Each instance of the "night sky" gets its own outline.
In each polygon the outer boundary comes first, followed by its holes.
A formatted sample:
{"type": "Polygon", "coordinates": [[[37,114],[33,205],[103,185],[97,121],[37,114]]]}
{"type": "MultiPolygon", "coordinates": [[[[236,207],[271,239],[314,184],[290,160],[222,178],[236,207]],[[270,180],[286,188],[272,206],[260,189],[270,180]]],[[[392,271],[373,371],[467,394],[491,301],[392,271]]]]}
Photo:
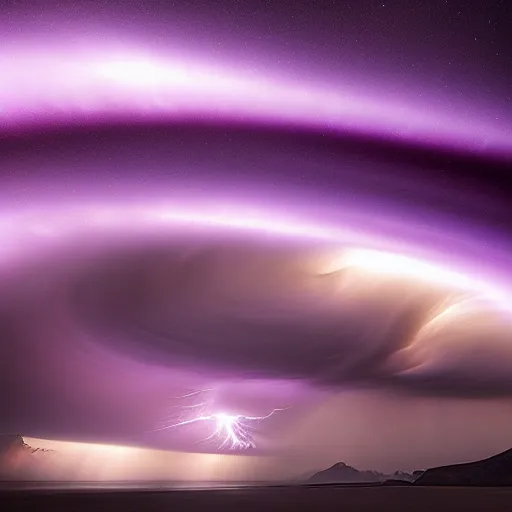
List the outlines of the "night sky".
{"type": "Polygon", "coordinates": [[[512,151],[512,59],[509,40],[512,12],[511,2],[431,1],[253,1],[184,2],[59,2],[58,6],[39,7],[30,2],[1,2],[0,13],[0,407],[0,433],[46,439],[134,446],[173,451],[176,468],[186,454],[219,454],[213,474],[245,479],[290,477],[340,461],[381,471],[408,470],[478,458],[512,447],[512,233],[510,226],[512,151]],[[229,417],[243,424],[220,423],[229,417]]]}

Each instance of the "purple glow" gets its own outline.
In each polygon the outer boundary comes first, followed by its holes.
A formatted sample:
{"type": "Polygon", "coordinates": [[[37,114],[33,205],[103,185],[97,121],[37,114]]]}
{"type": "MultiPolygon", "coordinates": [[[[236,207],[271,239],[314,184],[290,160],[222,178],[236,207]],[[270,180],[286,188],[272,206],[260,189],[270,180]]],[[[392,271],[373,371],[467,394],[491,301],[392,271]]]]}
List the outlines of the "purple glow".
{"type": "Polygon", "coordinates": [[[292,82],[270,80],[263,76],[245,76],[231,69],[178,57],[159,56],[128,45],[121,49],[107,46],[103,48],[82,47],[65,50],[57,44],[45,50],[45,45],[5,51],[0,59],[0,126],[9,131],[21,126],[73,122],[93,122],[108,118],[132,119],[210,119],[288,124],[371,134],[423,143],[511,155],[512,133],[510,126],[499,126],[484,120],[449,117],[428,107],[415,107],[406,103],[362,96],[356,92],[344,91],[342,86],[303,85],[300,81],[292,82]]]}
{"type": "MultiPolygon", "coordinates": [[[[212,28],[217,17],[203,15],[196,31],[180,23],[175,12],[155,22],[161,30],[127,24],[116,32],[110,12],[82,36],[80,21],[71,28],[56,14],[56,29],[25,32],[3,25],[0,65],[0,410],[9,412],[0,422],[0,430],[62,442],[71,441],[172,450],[172,455],[147,454],[156,465],[147,475],[168,475],[169,460],[176,460],[172,478],[180,478],[182,461],[190,478],[243,467],[250,480],[254,475],[292,476],[342,460],[360,467],[418,469],[449,454],[474,454],[482,438],[489,450],[510,448],[512,380],[512,242],[506,181],[512,157],[512,123],[507,102],[481,68],[470,77],[459,57],[459,82],[427,66],[421,71],[422,55],[388,54],[396,63],[371,72],[380,54],[365,49],[361,73],[354,55],[340,44],[316,45],[299,29],[305,48],[284,33],[252,40],[239,37],[249,27],[212,28]],[[410,59],[410,74],[400,69],[410,59]]],[[[135,467],[140,448],[112,450],[113,458],[127,453],[135,467]]],[[[350,13],[344,13],[334,38],[350,31],[350,13]]],[[[87,447],[68,447],[79,461],[87,447]]],[[[317,36],[322,42],[327,19],[321,18],[317,36]]],[[[63,467],[77,467],[75,458],[63,467]]]]}
{"type": "Polygon", "coordinates": [[[189,420],[185,420],[169,426],[163,427],[158,430],[165,430],[188,425],[198,422],[214,422],[215,426],[214,432],[203,441],[207,441],[213,438],[218,438],[222,441],[218,449],[222,449],[226,446],[233,450],[242,449],[257,448],[252,434],[250,422],[264,420],[268,418],[278,410],[276,408],[267,415],[258,417],[250,417],[242,415],[232,415],[221,412],[208,415],[202,415],[189,420]]]}
{"type": "Polygon", "coordinates": [[[40,245],[40,250],[64,243],[67,237],[73,237],[77,232],[81,237],[117,235],[140,236],[153,232],[171,235],[189,228],[205,228],[214,232],[221,230],[261,233],[268,233],[284,239],[311,239],[320,243],[339,244],[340,250],[350,246],[351,251],[337,258],[334,254],[328,255],[324,268],[318,268],[318,272],[327,274],[345,267],[354,265],[379,272],[409,275],[416,277],[422,276],[426,281],[443,283],[462,290],[476,292],[507,308],[512,307],[512,300],[507,289],[498,283],[489,282],[490,275],[470,275],[465,271],[461,272],[449,264],[435,263],[435,253],[431,253],[434,263],[419,261],[414,254],[422,254],[421,249],[405,239],[400,240],[395,237],[390,242],[383,233],[360,230],[359,225],[334,226],[309,223],[299,220],[278,220],[276,216],[259,211],[252,212],[247,206],[238,208],[225,205],[200,212],[200,204],[189,210],[164,204],[147,206],[142,203],[128,206],[96,203],[92,206],[46,209],[49,213],[45,216],[42,208],[24,213],[7,214],[0,221],[0,235],[4,243],[0,254],[4,262],[22,259],[26,245],[40,245]],[[398,248],[409,256],[392,253],[398,248]]]}
{"type": "Polygon", "coordinates": [[[258,423],[271,417],[277,412],[286,409],[273,409],[270,413],[260,416],[251,416],[240,414],[231,414],[224,412],[207,413],[208,410],[212,408],[212,404],[206,399],[200,398],[213,389],[206,389],[188,393],[178,398],[181,399],[186,399],[190,397],[198,397],[203,401],[187,405],[178,406],[181,410],[180,418],[184,414],[187,419],[181,419],[175,423],[167,424],[153,430],[160,431],[169,430],[190,425],[197,423],[204,423],[213,425],[214,430],[201,442],[207,442],[211,440],[219,441],[218,449],[221,450],[226,447],[232,450],[244,450],[256,448],[256,442],[253,423],[258,423]]]}

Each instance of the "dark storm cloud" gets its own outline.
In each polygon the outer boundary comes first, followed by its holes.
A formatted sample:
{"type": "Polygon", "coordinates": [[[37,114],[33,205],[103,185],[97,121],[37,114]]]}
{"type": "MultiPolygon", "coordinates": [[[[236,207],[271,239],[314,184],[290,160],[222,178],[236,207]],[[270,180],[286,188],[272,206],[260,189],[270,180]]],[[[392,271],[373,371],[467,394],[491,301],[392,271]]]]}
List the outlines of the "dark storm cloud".
{"type": "MultiPolygon", "coordinates": [[[[198,212],[208,200],[221,208],[233,198],[258,208],[292,212],[342,226],[352,218],[350,205],[369,213],[363,227],[376,226],[393,250],[401,235],[449,254],[466,252],[476,261],[490,261],[506,270],[506,257],[501,261],[491,249],[505,247],[493,237],[498,225],[507,234],[507,189],[501,184],[506,165],[495,167],[486,159],[420,151],[417,160],[400,145],[355,138],[324,137],[316,133],[257,129],[229,126],[189,126],[173,129],[160,126],[75,129],[66,134],[53,132],[3,140],[1,162],[11,173],[3,178],[4,207],[8,212],[35,211],[35,221],[44,223],[55,204],[57,229],[54,249],[40,256],[29,238],[23,252],[32,263],[13,272],[8,263],[3,270],[1,335],[2,405],[11,412],[2,424],[5,430],[44,436],[68,436],[117,442],[153,427],[175,386],[191,387],[174,374],[185,371],[199,375],[206,383],[257,380],[261,401],[277,407],[289,402],[271,402],[275,390],[264,383],[271,379],[330,393],[360,387],[401,392],[409,395],[491,397],[512,395],[508,344],[490,345],[489,328],[476,331],[469,324],[462,338],[472,339],[488,357],[472,361],[455,353],[450,368],[443,364],[445,347],[461,344],[440,333],[434,354],[423,355],[414,337],[448,292],[414,282],[396,284],[393,278],[371,277],[345,269],[320,275],[324,252],[333,250],[333,243],[313,240],[291,242],[277,235],[243,232],[221,232],[213,226],[176,233],[153,234],[153,226],[135,230],[129,244],[116,234],[81,236],[81,225],[66,208],[91,202],[106,207],[120,200],[128,209],[134,195],[150,211],[152,202],[168,196],[169,203],[197,196],[185,209],[198,212]],[[456,180],[460,189],[443,188],[445,164],[450,171],[472,169],[472,174],[456,180]],[[454,237],[452,223],[463,218],[468,231],[454,237]],[[477,188],[472,180],[482,171],[490,178],[477,188]],[[486,233],[484,245],[470,230],[486,233]],[[425,155],[430,155],[428,170],[420,165],[425,155]]],[[[511,326],[501,325],[499,339],[507,337],[511,326]]],[[[454,317],[453,324],[467,324],[454,317]]]]}
{"type": "Polygon", "coordinates": [[[384,139],[348,131],[342,132],[275,126],[256,126],[245,123],[184,121],[177,126],[155,121],[138,121],[135,125],[102,121],[98,123],[25,133],[21,136],[0,137],[0,162],[7,171],[2,178],[6,204],[25,202],[27,193],[42,191],[43,196],[61,200],[65,197],[79,199],[92,195],[110,199],[140,191],[143,197],[155,195],[155,190],[174,198],[175,189],[207,196],[207,191],[214,195],[220,188],[228,199],[246,201],[255,194],[269,198],[268,203],[287,202],[290,197],[307,195],[311,202],[331,205],[344,215],[340,203],[363,204],[386,219],[394,208],[407,211],[411,218],[438,217],[435,222],[464,218],[465,222],[490,230],[500,229],[508,235],[509,200],[512,190],[508,177],[511,166],[510,158],[500,158],[483,150],[476,152],[435,148],[392,139],[384,139]]]}
{"type": "Polygon", "coordinates": [[[190,240],[190,235],[178,238],[174,244],[142,249],[126,249],[102,259],[67,285],[71,304],[69,313],[81,330],[90,331],[116,349],[136,358],[172,368],[198,368],[218,378],[234,377],[303,380],[314,386],[340,388],[353,385],[398,387],[407,392],[459,396],[511,394],[512,382],[507,373],[512,363],[512,352],[505,342],[512,326],[498,317],[481,321],[477,304],[473,313],[460,318],[456,315],[432,335],[422,331],[452,291],[448,288],[425,284],[420,281],[405,282],[396,277],[377,276],[349,268],[323,274],[321,258],[324,253],[333,254],[332,247],[312,248],[304,244],[283,245],[225,237],[190,240]]]}
{"type": "MultiPolygon", "coordinates": [[[[265,3],[256,8],[230,2],[133,2],[61,2],[58,12],[19,2],[0,13],[0,38],[8,50],[0,58],[0,411],[0,431],[129,442],[154,425],[176,391],[214,381],[226,396],[236,386],[238,404],[282,406],[276,383],[297,386],[300,401],[310,392],[366,387],[413,395],[487,398],[512,395],[511,315],[472,303],[471,311],[438,320],[447,300],[457,304],[464,296],[445,286],[375,274],[362,269],[323,270],[326,252],[332,256],[333,244],[312,240],[294,243],[255,230],[229,235],[211,225],[179,235],[148,223],[141,228],[133,215],[122,228],[132,236],[128,245],[116,233],[82,232],[94,221],[74,217],[73,207],[96,203],[103,212],[118,200],[129,210],[138,195],[141,217],[160,197],[195,214],[208,203],[222,213],[226,204],[242,205],[267,214],[276,223],[289,212],[297,227],[314,220],[323,226],[349,226],[353,209],[361,214],[360,231],[375,232],[399,253],[405,240],[456,265],[463,254],[469,276],[491,266],[497,282],[510,289],[510,99],[509,30],[505,3],[478,4],[435,2],[413,7],[379,2],[265,3]],[[212,81],[233,83],[248,70],[249,80],[210,97],[212,81]],[[186,81],[189,67],[209,79],[186,81]],[[152,67],[155,53],[162,56],[163,67],[152,67]],[[295,85],[307,92],[297,100],[295,85]]],[[[347,413],[332,422],[338,432],[347,413]]]]}

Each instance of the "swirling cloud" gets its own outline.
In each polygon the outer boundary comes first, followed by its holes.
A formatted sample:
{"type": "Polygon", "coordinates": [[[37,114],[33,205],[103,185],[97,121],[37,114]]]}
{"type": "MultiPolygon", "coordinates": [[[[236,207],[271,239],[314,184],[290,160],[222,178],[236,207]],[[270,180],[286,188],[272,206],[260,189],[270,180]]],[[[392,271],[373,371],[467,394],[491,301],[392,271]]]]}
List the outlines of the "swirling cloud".
{"type": "Polygon", "coordinates": [[[444,148],[495,154],[510,158],[512,145],[512,135],[508,124],[482,118],[466,120],[442,111],[436,112],[429,106],[411,106],[405,101],[387,101],[341,88],[327,88],[321,84],[309,86],[287,80],[277,80],[252,74],[247,76],[223,66],[149,52],[137,48],[104,45],[100,48],[84,45],[72,47],[64,51],[57,45],[46,47],[38,45],[21,49],[17,46],[4,53],[0,61],[0,126],[5,130],[14,130],[24,126],[76,122],[97,123],[107,119],[126,119],[136,122],[148,117],[167,121],[179,119],[209,119],[280,124],[369,135],[444,148]],[[39,77],[37,84],[29,78],[35,75],[39,77]]]}
{"type": "MultiPolygon", "coordinates": [[[[32,304],[48,296],[45,316],[72,328],[65,331],[69,344],[80,333],[127,356],[171,371],[200,368],[213,379],[288,380],[302,382],[311,387],[338,389],[355,386],[398,388],[406,392],[460,395],[508,395],[511,391],[509,338],[512,301],[507,288],[490,282],[482,275],[467,275],[436,264],[380,250],[353,247],[347,234],[332,229],[251,219],[207,216],[139,207],[136,211],[140,225],[130,224],[130,209],[110,209],[110,216],[93,209],[75,211],[72,227],[65,210],[47,219],[39,218],[33,224],[21,215],[16,234],[25,222],[25,238],[39,240],[44,256],[37,264],[30,258],[21,266],[31,270],[14,294],[22,304],[32,304]],[[80,249],[66,241],[65,231],[81,225],[80,249]]],[[[17,301],[7,309],[12,318],[17,301]]],[[[14,246],[11,255],[23,262],[14,246]]],[[[20,308],[17,315],[29,315],[20,308]]],[[[35,315],[32,321],[35,327],[39,321],[35,315]]]]}
{"type": "MultiPolygon", "coordinates": [[[[183,54],[165,44],[157,50],[130,37],[68,44],[50,37],[8,45],[0,58],[0,161],[3,173],[0,194],[0,368],[2,409],[11,411],[0,428],[40,436],[147,442],[152,427],[175,406],[170,398],[194,389],[215,388],[213,402],[258,417],[277,407],[292,406],[274,425],[285,422],[310,399],[361,389],[410,397],[494,398],[512,395],[511,309],[507,180],[512,152],[510,118],[488,112],[503,112],[499,98],[492,110],[466,96],[458,106],[447,96],[418,97],[408,91],[393,95],[352,86],[345,80],[268,71],[217,59],[183,54]]],[[[194,449],[178,432],[170,441],[174,448],[194,449]]]]}

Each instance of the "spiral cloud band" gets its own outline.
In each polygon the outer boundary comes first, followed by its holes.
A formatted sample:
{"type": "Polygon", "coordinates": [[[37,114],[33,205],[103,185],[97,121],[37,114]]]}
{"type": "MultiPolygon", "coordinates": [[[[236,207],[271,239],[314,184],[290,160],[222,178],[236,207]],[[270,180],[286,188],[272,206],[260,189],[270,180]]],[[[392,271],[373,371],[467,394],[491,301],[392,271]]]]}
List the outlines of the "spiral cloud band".
{"type": "Polygon", "coordinates": [[[0,339],[0,407],[10,413],[1,426],[3,431],[22,431],[31,436],[149,444],[185,450],[223,451],[216,444],[195,445],[196,438],[209,438],[199,419],[216,420],[218,431],[232,437],[230,447],[273,449],[263,430],[281,427],[328,398],[353,392],[384,393],[412,399],[509,399],[512,394],[512,285],[504,195],[499,186],[475,187],[466,175],[467,169],[484,173],[509,171],[512,153],[511,123],[474,107],[469,116],[428,100],[409,101],[405,94],[392,100],[323,81],[256,71],[134,44],[105,42],[62,45],[48,38],[41,44],[10,44],[0,56],[0,339]],[[238,419],[265,419],[261,432],[245,434],[238,419]],[[455,188],[445,169],[465,176],[455,188]],[[167,426],[192,425],[193,435],[167,426]]]}

